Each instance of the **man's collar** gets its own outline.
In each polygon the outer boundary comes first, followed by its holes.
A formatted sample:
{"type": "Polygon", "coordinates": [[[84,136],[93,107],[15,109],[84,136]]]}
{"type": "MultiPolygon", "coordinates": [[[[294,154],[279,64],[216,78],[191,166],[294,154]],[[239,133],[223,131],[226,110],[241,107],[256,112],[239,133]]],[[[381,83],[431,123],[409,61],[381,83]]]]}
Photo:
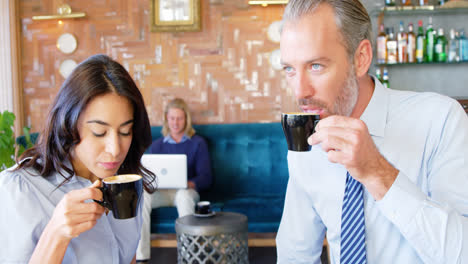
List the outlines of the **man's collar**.
{"type": "Polygon", "coordinates": [[[387,90],[376,77],[372,76],[375,88],[371,99],[360,119],[365,122],[368,128],[369,133],[373,136],[384,137],[386,122],[387,124],[388,103],[389,97],[387,90]]]}

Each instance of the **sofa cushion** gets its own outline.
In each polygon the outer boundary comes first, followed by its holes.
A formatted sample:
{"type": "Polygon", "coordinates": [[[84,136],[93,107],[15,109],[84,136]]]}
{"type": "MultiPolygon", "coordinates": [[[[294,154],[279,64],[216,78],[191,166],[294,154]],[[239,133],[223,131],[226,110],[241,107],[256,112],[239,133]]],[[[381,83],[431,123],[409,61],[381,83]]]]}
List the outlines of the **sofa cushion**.
{"type": "Polygon", "coordinates": [[[152,210],[151,215],[151,233],[175,233],[175,220],[178,216],[177,211],[175,207],[163,207],[159,208],[156,208],[152,210]]]}
{"type": "MultiPolygon", "coordinates": [[[[201,193],[201,199],[223,204],[223,210],[243,213],[249,218],[249,232],[276,232],[279,225],[283,208],[285,192],[288,178],[288,173],[286,157],[287,153],[287,146],[280,123],[247,123],[245,124],[221,124],[199,125],[194,126],[196,132],[207,140],[213,171],[213,183],[209,191],[201,193]]],[[[172,227],[177,216],[176,208],[161,208],[153,211],[152,232],[157,232],[164,226],[172,221],[172,227]]],[[[153,141],[161,136],[161,127],[152,127],[152,133],[153,141]]]]}

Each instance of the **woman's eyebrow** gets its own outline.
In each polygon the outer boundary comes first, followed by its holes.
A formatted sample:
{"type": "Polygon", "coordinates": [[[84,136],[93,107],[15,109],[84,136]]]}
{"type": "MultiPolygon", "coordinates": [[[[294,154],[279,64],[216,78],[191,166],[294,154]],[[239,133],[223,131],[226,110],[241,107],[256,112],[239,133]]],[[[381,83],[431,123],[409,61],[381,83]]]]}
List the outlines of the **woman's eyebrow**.
{"type": "MultiPolygon", "coordinates": [[[[110,126],[111,125],[103,121],[99,120],[90,120],[85,123],[94,123],[106,126],[110,126]]],[[[131,119],[129,120],[128,120],[124,122],[119,126],[122,127],[134,122],[134,121],[135,120],[131,119]]]]}
{"type": "Polygon", "coordinates": [[[121,127],[125,126],[134,122],[134,120],[132,119],[129,120],[121,124],[120,127],[121,127]]]}
{"type": "Polygon", "coordinates": [[[109,126],[109,124],[103,121],[99,120],[90,120],[85,123],[96,123],[102,125],[109,126]]]}

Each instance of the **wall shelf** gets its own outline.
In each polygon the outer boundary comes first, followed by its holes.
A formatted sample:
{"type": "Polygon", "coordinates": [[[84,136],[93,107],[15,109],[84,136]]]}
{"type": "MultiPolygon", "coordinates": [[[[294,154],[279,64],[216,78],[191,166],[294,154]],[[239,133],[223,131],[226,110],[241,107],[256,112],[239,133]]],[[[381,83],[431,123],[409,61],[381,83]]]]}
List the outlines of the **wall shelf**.
{"type": "Polygon", "coordinates": [[[455,65],[468,64],[468,61],[459,61],[457,62],[432,62],[414,63],[401,63],[387,64],[389,63],[377,64],[378,63],[374,64],[379,67],[386,67],[405,66],[413,66],[418,65],[422,66],[427,65],[455,65]]]}
{"type": "Polygon", "coordinates": [[[386,7],[382,10],[384,14],[393,15],[424,15],[445,14],[464,14],[468,13],[468,8],[447,8],[431,6],[421,6],[421,8],[418,8],[420,6],[409,9],[404,7],[399,7],[394,9],[390,9],[386,7]]]}
{"type": "Polygon", "coordinates": [[[51,15],[33,16],[32,19],[35,20],[45,20],[62,19],[66,19],[81,18],[86,17],[86,13],[82,12],[76,12],[71,14],[65,15],[51,15]]]}
{"type": "Polygon", "coordinates": [[[86,17],[86,13],[82,12],[72,12],[71,8],[68,4],[64,4],[59,6],[57,10],[57,14],[49,15],[45,15],[33,16],[31,19],[36,21],[41,20],[45,20],[64,19],[69,19],[82,18],[86,17]]]}

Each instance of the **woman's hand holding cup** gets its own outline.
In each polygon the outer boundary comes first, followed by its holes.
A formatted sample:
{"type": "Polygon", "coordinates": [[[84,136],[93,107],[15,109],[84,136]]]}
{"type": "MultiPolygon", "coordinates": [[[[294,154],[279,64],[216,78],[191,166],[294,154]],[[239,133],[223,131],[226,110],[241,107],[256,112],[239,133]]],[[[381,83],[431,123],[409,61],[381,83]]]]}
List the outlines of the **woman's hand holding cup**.
{"type": "Polygon", "coordinates": [[[53,233],[61,237],[65,240],[69,240],[80,235],[80,234],[93,228],[106,209],[99,204],[92,202],[84,202],[91,199],[96,200],[102,200],[102,192],[97,188],[101,186],[101,182],[97,180],[89,187],[68,192],[57,205],[49,222],[46,228],[52,229],[53,233]]]}

